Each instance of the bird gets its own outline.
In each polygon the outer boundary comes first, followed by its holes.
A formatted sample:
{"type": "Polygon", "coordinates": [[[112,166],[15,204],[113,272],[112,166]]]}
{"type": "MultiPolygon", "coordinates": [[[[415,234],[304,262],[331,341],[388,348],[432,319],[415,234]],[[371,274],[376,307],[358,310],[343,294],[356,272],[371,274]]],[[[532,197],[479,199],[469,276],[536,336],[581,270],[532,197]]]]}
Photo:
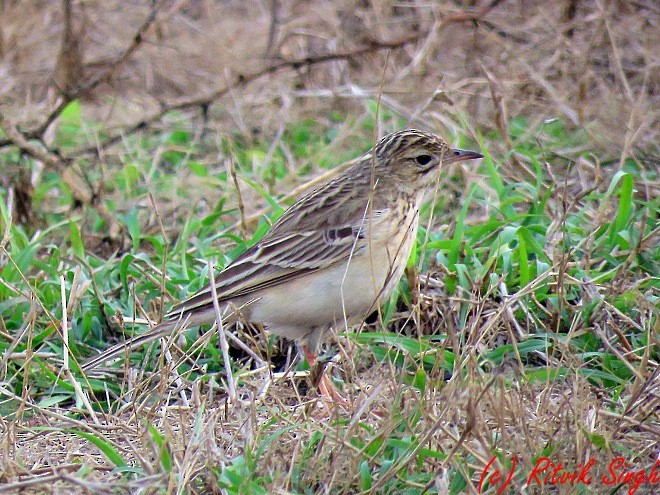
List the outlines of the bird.
{"type": "MultiPolygon", "coordinates": [[[[214,277],[215,288],[208,284],[198,292],[172,308],[162,321],[143,334],[111,347],[82,365],[82,370],[87,371],[138,346],[167,335],[183,325],[189,327],[216,323],[215,297],[224,314],[240,316],[243,320],[263,325],[267,331],[297,342],[310,367],[315,366],[321,344],[333,329],[347,328],[360,323],[390,296],[402,275],[415,242],[419,221],[419,212],[426,195],[436,187],[445,166],[452,163],[483,158],[481,153],[451,147],[438,135],[415,129],[409,129],[387,134],[368,152],[342,173],[301,198],[285,211],[260,240],[237,257],[214,277]]],[[[322,375],[318,385],[322,399],[328,403],[340,403],[343,399],[327,375],[322,375]]]]}

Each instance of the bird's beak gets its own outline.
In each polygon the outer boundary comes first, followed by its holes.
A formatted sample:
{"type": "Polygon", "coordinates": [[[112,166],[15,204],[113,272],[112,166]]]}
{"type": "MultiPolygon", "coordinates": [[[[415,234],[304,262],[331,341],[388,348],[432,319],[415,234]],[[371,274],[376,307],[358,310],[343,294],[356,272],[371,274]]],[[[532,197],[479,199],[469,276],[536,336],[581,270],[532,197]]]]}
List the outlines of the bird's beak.
{"type": "Polygon", "coordinates": [[[453,149],[449,154],[444,156],[442,160],[444,164],[456,162],[474,159],[478,159],[483,158],[483,154],[473,151],[458,149],[453,149]]]}

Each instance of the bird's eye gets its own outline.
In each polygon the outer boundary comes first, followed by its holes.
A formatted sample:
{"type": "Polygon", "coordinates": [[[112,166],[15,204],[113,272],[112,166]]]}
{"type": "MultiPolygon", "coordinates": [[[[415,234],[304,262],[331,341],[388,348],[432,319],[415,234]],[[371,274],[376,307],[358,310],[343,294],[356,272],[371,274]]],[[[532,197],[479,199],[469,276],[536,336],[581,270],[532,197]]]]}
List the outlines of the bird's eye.
{"type": "Polygon", "coordinates": [[[414,159],[416,163],[423,166],[429,164],[433,158],[429,155],[427,155],[423,154],[425,155],[420,155],[416,157],[414,159]]]}

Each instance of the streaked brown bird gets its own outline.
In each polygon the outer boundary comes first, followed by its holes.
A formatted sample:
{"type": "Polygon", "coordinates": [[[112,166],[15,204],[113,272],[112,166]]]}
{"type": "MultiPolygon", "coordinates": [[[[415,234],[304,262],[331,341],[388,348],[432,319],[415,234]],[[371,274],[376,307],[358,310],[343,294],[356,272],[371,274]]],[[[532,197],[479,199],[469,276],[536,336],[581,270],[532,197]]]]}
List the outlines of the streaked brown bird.
{"type": "MultiPolygon", "coordinates": [[[[426,193],[436,185],[445,164],[483,157],[480,153],[451,148],[441,138],[429,133],[412,129],[388,134],[369,152],[343,173],[302,198],[287,210],[260,241],[239,256],[215,277],[215,294],[224,313],[231,313],[240,307],[240,314],[245,320],[262,324],[270,332],[300,342],[305,357],[312,367],[317,362],[317,352],[325,334],[333,328],[343,328],[359,323],[392,293],[403,272],[415,241],[419,219],[419,211],[426,193]]],[[[213,324],[217,318],[210,284],[196,294],[174,307],[164,320],[146,333],[110,348],[84,364],[83,369],[88,370],[137,346],[168,334],[184,322],[186,326],[213,324]]],[[[319,388],[324,399],[338,401],[340,397],[328,377],[322,376],[319,388]]]]}

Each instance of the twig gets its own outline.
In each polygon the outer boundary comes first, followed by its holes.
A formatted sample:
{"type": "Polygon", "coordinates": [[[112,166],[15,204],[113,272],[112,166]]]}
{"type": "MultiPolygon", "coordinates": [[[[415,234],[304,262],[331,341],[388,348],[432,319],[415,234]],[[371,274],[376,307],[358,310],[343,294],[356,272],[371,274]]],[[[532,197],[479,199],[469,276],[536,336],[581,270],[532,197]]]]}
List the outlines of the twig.
{"type": "Polygon", "coordinates": [[[227,343],[223,321],[223,315],[219,305],[214,276],[214,268],[211,262],[208,263],[211,290],[213,299],[213,304],[216,315],[216,321],[218,330],[220,347],[221,348],[227,381],[229,399],[231,403],[235,403],[237,397],[235,385],[231,367],[231,362],[229,356],[229,348],[227,343]]]}
{"type": "Polygon", "coordinates": [[[240,232],[243,239],[247,234],[247,225],[245,219],[245,207],[242,195],[235,165],[235,158],[230,140],[228,140],[229,146],[229,171],[236,190],[237,200],[240,216],[240,232]]]}
{"type": "Polygon", "coordinates": [[[170,349],[170,347],[166,345],[166,338],[162,338],[161,349],[164,349],[164,354],[165,360],[171,368],[170,375],[173,379],[173,380],[179,391],[179,395],[181,399],[182,403],[185,407],[189,407],[190,404],[186,394],[184,385],[180,373],[178,372],[176,362],[175,364],[170,349]]]}
{"type": "Polygon", "coordinates": [[[279,23],[279,4],[278,0],[271,0],[271,15],[269,27],[268,41],[264,56],[266,59],[272,56],[279,23]]]}
{"type": "MultiPolygon", "coordinates": [[[[152,193],[149,190],[148,195],[149,199],[153,207],[160,230],[164,240],[163,247],[163,253],[161,273],[160,288],[161,297],[164,299],[166,291],[167,265],[169,250],[169,242],[159,211],[152,193]]],[[[159,311],[159,315],[158,322],[162,321],[163,317],[163,305],[161,300],[159,311]]]]}
{"type": "Polygon", "coordinates": [[[32,138],[21,132],[15,125],[10,122],[0,112],[0,131],[3,131],[7,138],[0,142],[0,147],[9,145],[16,146],[19,150],[32,157],[42,162],[49,167],[60,172],[64,170],[67,160],[60,156],[58,152],[50,150],[40,139],[41,146],[29,140],[34,138],[32,138]]]}
{"type": "Polygon", "coordinates": [[[605,28],[612,51],[612,56],[611,58],[617,71],[613,71],[616,75],[624,89],[624,93],[630,104],[634,104],[634,96],[622,64],[622,58],[616,42],[613,35],[610,23],[610,18],[601,0],[599,0],[595,2],[600,11],[605,28]]]}
{"type": "MultiPolygon", "coordinates": [[[[98,419],[87,396],[86,396],[78,382],[71,372],[69,365],[70,348],[69,343],[68,316],[65,280],[63,275],[60,276],[61,297],[62,309],[61,332],[63,344],[63,361],[62,370],[71,384],[74,390],[76,398],[83,404],[96,425],[100,424],[98,419]]],[[[76,288],[72,284],[71,293],[74,294],[76,288]]]]}
{"type": "Polygon", "coordinates": [[[64,276],[61,274],[60,279],[62,311],[62,316],[61,325],[63,345],[63,369],[65,372],[69,371],[69,342],[67,308],[66,292],[64,276]]]}
{"type": "Polygon", "coordinates": [[[514,148],[511,138],[508,126],[508,117],[504,100],[501,82],[495,78],[493,74],[482,64],[482,69],[488,81],[491,94],[495,111],[495,124],[505,141],[507,149],[510,155],[511,160],[518,169],[522,168],[519,161],[513,152],[514,148]]]}
{"type": "Polygon", "coordinates": [[[184,110],[201,106],[209,105],[236,88],[244,86],[261,78],[288,69],[297,70],[306,67],[341,60],[346,60],[376,51],[397,49],[419,40],[422,35],[417,34],[394,41],[388,42],[374,42],[355,49],[328,53],[317,56],[308,56],[296,59],[280,60],[266,67],[248,74],[237,74],[230,83],[220,86],[204,95],[180,98],[167,103],[162,104],[160,109],[145,117],[124,129],[107,138],[97,146],[78,149],[68,156],[72,157],[81,157],[87,155],[98,155],[100,150],[105,149],[120,141],[127,135],[149,127],[164,117],[167,113],[178,110],[184,110]]]}
{"type": "MultiPolygon", "coordinates": [[[[74,91],[64,95],[58,104],[38,127],[32,130],[23,132],[24,137],[29,140],[34,139],[41,139],[43,134],[54,121],[58,118],[69,103],[93,90],[101,84],[110,80],[119,67],[121,67],[140,46],[144,41],[147,33],[155,22],[157,15],[160,2],[156,2],[153,7],[149,15],[135,33],[130,44],[123,53],[118,56],[114,61],[110,62],[105,70],[74,91]]],[[[0,139],[0,148],[14,144],[13,140],[11,139],[0,139]]]]}

